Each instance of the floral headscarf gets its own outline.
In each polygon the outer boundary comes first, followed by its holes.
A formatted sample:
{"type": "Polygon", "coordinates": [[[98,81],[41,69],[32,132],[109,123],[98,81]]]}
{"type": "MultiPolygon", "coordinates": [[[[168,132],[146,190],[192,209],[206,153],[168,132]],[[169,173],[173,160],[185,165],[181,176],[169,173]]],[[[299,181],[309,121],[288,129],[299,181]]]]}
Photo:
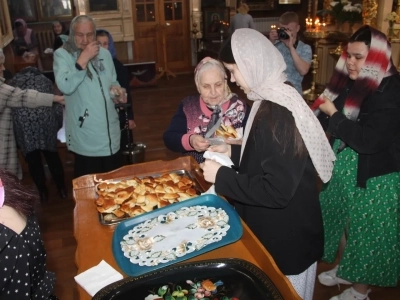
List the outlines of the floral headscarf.
{"type": "Polygon", "coordinates": [[[300,133],[314,165],[323,182],[327,182],[331,178],[335,156],[323,130],[318,120],[303,99],[296,89],[285,83],[286,79],[285,71],[286,65],[282,56],[273,44],[263,35],[255,30],[246,28],[237,30],[233,33],[231,43],[233,55],[238,68],[251,91],[247,94],[248,99],[254,101],[246,126],[243,138],[241,157],[255,116],[263,100],[270,101],[287,108],[292,114],[296,125],[300,133]]]}

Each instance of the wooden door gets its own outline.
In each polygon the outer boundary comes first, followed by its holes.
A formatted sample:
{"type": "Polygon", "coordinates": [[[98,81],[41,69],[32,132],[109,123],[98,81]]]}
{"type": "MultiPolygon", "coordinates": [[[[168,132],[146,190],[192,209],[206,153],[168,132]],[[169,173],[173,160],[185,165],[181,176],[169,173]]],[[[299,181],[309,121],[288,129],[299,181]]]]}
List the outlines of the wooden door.
{"type": "Polygon", "coordinates": [[[174,72],[182,72],[191,70],[191,60],[189,30],[189,6],[187,0],[133,0],[134,28],[135,28],[134,57],[135,62],[143,62],[156,61],[157,70],[165,67],[174,72]],[[165,50],[164,50],[162,33],[165,31],[166,39],[165,50]],[[167,65],[165,65],[164,58],[164,51],[166,51],[166,55],[167,65]]]}

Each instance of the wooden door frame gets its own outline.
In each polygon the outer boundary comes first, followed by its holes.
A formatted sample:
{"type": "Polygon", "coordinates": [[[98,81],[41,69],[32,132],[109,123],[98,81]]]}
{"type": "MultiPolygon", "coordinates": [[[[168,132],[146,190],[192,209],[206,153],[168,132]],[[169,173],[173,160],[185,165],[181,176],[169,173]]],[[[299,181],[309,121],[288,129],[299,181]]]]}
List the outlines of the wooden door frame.
{"type": "MultiPolygon", "coordinates": [[[[188,67],[184,67],[187,71],[191,71],[192,66],[192,62],[191,55],[190,51],[192,51],[191,44],[191,34],[190,30],[191,12],[189,2],[191,3],[192,0],[182,0],[183,9],[182,13],[183,15],[182,22],[184,23],[183,36],[184,40],[188,43],[184,47],[188,49],[187,57],[183,60],[185,65],[188,67]]],[[[163,52],[162,43],[162,35],[157,31],[154,38],[157,46],[156,53],[157,57],[153,58],[156,64],[157,72],[159,68],[164,66],[163,52]]],[[[165,17],[164,10],[164,0],[154,0],[155,9],[155,13],[158,19],[159,20],[154,22],[154,30],[158,24],[164,24],[168,22],[163,18],[165,17]]],[[[137,25],[141,23],[139,23],[136,18],[136,4],[140,4],[135,1],[137,0],[132,0],[132,15],[134,27],[135,36],[135,40],[134,42],[140,39],[138,29],[140,26],[137,25]]],[[[133,45],[133,56],[134,60],[140,57],[140,51],[138,47],[138,42],[133,45]]]]}

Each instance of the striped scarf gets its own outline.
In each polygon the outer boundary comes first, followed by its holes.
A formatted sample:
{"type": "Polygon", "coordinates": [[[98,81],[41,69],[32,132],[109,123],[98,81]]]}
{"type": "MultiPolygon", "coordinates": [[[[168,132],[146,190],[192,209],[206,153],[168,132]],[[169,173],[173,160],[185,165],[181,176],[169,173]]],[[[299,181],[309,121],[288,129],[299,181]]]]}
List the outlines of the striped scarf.
{"type": "MultiPolygon", "coordinates": [[[[371,32],[371,42],[368,54],[364,64],[360,72],[346,98],[343,110],[343,114],[350,120],[355,121],[359,114],[362,103],[369,95],[376,91],[384,77],[390,76],[396,74],[397,70],[392,61],[391,54],[391,46],[384,34],[372,27],[366,25],[357,30],[352,36],[356,35],[367,27],[371,32]]],[[[327,97],[330,101],[334,101],[345,87],[349,79],[349,75],[346,67],[347,47],[345,47],[337,63],[330,81],[321,95],[316,99],[311,108],[317,116],[320,112],[318,108],[323,102],[323,96],[327,97]]]]}

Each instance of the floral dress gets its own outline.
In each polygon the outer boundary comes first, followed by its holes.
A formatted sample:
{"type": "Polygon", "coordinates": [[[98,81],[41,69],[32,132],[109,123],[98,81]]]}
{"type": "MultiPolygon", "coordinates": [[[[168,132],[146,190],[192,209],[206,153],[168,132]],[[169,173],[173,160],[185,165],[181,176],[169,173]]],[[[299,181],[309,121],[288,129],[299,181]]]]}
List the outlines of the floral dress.
{"type": "MultiPolygon", "coordinates": [[[[323,260],[333,263],[336,257],[339,242],[345,229],[348,240],[340,263],[337,276],[352,282],[382,286],[396,286],[400,276],[400,203],[399,199],[400,189],[400,173],[392,173],[368,179],[366,188],[361,188],[356,186],[358,154],[348,146],[342,151],[338,153],[331,181],[324,185],[320,197],[325,233],[325,240],[323,260]]],[[[335,154],[341,141],[337,139],[334,144],[335,154]]]]}

